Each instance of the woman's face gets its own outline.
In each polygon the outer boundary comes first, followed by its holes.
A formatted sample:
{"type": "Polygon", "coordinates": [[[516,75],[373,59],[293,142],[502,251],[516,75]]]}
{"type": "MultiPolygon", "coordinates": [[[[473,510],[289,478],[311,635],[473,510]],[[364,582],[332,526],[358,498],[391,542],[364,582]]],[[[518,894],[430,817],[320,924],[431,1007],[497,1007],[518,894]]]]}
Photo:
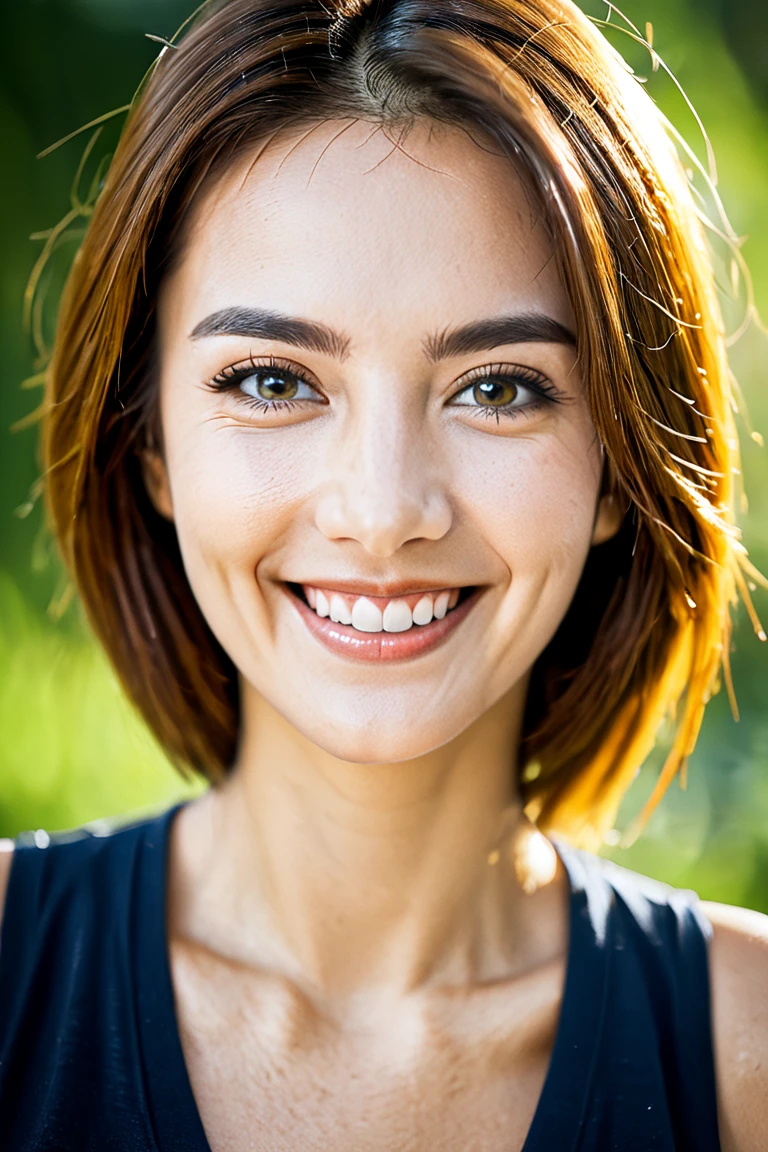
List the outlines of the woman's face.
{"type": "Polygon", "coordinates": [[[155,502],[175,522],[186,571],[202,612],[242,675],[244,706],[260,695],[308,739],[339,758],[360,762],[403,760],[423,754],[455,738],[505,695],[523,691],[531,665],[552,636],[571,601],[590,547],[618,527],[610,504],[600,500],[601,452],[582,391],[573,338],[574,321],[541,220],[509,162],[459,129],[419,122],[400,146],[370,124],[346,120],[273,141],[260,155],[246,158],[202,196],[188,223],[182,257],[162,288],[159,316],[161,412],[166,461],[147,465],[155,502]]]}

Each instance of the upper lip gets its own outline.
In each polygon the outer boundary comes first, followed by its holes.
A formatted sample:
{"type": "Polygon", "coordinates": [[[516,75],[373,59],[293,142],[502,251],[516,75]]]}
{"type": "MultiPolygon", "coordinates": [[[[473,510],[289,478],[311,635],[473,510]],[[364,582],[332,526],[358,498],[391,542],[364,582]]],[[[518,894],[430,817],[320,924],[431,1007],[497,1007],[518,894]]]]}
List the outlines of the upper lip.
{"type": "Polygon", "coordinates": [[[470,586],[459,582],[448,582],[417,580],[386,583],[382,582],[358,580],[327,579],[323,578],[299,581],[288,581],[292,583],[299,583],[306,586],[359,596],[396,597],[421,592],[433,592],[438,593],[445,590],[459,589],[470,586]]]}

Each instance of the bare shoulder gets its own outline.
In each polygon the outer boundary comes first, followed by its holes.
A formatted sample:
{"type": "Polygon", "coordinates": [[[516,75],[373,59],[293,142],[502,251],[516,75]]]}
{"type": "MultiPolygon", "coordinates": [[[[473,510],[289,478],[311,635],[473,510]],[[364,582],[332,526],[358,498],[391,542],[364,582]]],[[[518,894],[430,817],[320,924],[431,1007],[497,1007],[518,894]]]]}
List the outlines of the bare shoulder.
{"type": "Polygon", "coordinates": [[[3,910],[5,902],[5,898],[13,855],[14,842],[10,839],[0,839],[0,925],[2,921],[3,910]]]}
{"type": "Polygon", "coordinates": [[[768,1146],[768,916],[747,909],[702,901],[701,908],[713,926],[713,937],[710,949],[710,966],[720,1134],[723,1152],[763,1152],[768,1146]]]}
{"type": "Polygon", "coordinates": [[[14,842],[10,839],[0,839],[0,925],[2,925],[3,913],[5,899],[13,856],[14,842]]]}

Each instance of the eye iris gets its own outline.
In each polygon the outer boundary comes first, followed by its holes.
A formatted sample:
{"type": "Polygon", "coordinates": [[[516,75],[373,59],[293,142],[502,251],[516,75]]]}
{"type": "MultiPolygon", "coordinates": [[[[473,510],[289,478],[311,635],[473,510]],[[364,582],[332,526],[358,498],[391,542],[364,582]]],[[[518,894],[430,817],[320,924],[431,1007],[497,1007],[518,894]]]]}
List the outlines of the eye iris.
{"type": "Polygon", "coordinates": [[[267,400],[280,399],[292,399],[298,391],[299,381],[290,373],[284,371],[278,372],[270,368],[256,373],[250,391],[255,391],[259,398],[267,400]]]}
{"type": "Polygon", "coordinates": [[[493,379],[485,379],[475,384],[473,390],[474,399],[479,403],[485,406],[500,407],[509,404],[516,398],[518,389],[512,382],[493,379]]]}

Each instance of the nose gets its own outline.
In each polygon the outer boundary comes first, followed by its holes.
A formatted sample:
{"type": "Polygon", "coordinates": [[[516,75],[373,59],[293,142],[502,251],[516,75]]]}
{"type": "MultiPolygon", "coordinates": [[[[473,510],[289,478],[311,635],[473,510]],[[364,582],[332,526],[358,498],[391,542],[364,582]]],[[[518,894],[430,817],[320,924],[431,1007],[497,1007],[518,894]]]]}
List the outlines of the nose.
{"type": "Polygon", "coordinates": [[[442,538],[451,528],[452,514],[445,483],[439,478],[441,469],[437,451],[430,451],[430,439],[425,430],[422,413],[397,412],[395,404],[375,405],[348,422],[333,447],[324,482],[317,502],[315,517],[318,528],[331,540],[354,539],[370,554],[377,557],[390,557],[407,541],[417,539],[436,540],[442,538]]]}

